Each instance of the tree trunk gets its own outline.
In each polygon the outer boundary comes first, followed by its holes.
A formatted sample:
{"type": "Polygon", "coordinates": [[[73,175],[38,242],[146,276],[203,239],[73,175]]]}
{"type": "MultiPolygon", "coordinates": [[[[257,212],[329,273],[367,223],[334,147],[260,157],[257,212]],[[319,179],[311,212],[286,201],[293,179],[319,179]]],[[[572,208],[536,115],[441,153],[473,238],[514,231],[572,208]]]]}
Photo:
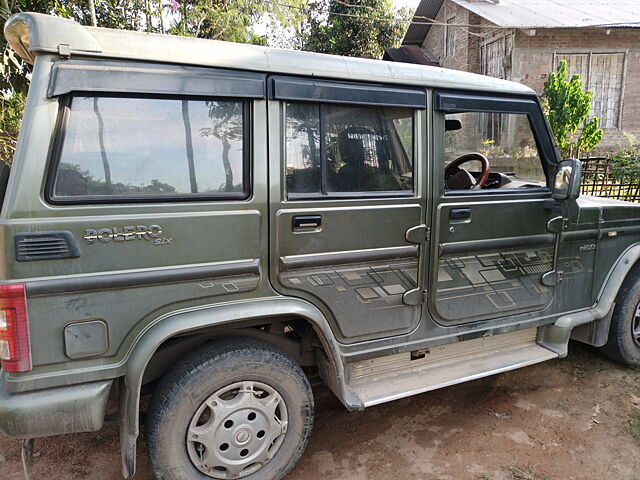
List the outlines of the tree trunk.
{"type": "Polygon", "coordinates": [[[192,139],[192,133],[189,115],[188,100],[182,100],[182,113],[185,132],[185,142],[187,157],[191,190],[191,193],[197,193],[198,189],[195,173],[194,158],[192,139]]]}
{"type": "Polygon", "coordinates": [[[97,96],[94,100],[94,111],[96,115],[98,123],[98,131],[99,141],[101,156],[105,178],[106,194],[112,194],[112,188],[110,166],[106,152],[104,141],[104,123],[98,107],[98,99],[97,96]]]}
{"type": "Polygon", "coordinates": [[[165,30],[164,20],[163,15],[163,7],[162,0],[158,0],[158,10],[159,14],[160,30],[162,34],[166,33],[165,30]]]}
{"type": "Polygon", "coordinates": [[[226,181],[225,190],[227,192],[233,191],[233,172],[229,161],[230,143],[228,140],[226,135],[222,136],[223,147],[222,156],[224,169],[225,173],[225,183],[226,181]]]}
{"type": "Polygon", "coordinates": [[[150,0],[145,0],[145,6],[146,26],[146,31],[151,33],[152,29],[152,24],[151,7],[150,0]]]}
{"type": "Polygon", "coordinates": [[[97,20],[95,4],[95,0],[89,0],[88,2],[89,6],[91,21],[91,25],[95,27],[97,26],[97,20]]]}

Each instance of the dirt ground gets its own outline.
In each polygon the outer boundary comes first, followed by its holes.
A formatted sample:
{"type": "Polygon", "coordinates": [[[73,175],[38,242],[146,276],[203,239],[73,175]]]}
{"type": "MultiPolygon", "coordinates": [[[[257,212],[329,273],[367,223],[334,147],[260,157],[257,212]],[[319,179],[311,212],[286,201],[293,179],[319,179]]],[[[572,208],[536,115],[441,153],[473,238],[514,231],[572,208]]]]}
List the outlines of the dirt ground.
{"type": "MultiPolygon", "coordinates": [[[[614,364],[593,349],[572,343],[570,358],[550,362],[370,408],[362,412],[347,412],[324,386],[315,387],[317,414],[314,433],[306,452],[286,480],[348,479],[529,480],[583,479],[588,480],[640,480],[640,424],[630,428],[630,418],[640,419],[640,372],[614,364]]],[[[96,433],[61,436],[37,440],[35,446],[34,478],[47,480],[70,479],[115,480],[121,478],[117,427],[111,425],[96,433]]],[[[0,435],[0,480],[22,479],[18,441],[0,435]]],[[[140,441],[137,480],[150,480],[152,475],[140,441]]]]}

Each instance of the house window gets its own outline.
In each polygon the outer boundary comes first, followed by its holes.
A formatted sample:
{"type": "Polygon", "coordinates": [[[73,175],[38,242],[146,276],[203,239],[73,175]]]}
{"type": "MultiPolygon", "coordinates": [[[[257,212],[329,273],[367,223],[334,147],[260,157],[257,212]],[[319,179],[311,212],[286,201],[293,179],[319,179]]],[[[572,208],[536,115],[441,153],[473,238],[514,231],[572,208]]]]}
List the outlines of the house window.
{"type": "Polygon", "coordinates": [[[448,57],[453,56],[455,52],[455,33],[453,24],[455,23],[455,16],[448,19],[446,23],[445,30],[445,56],[448,57]]]}
{"type": "Polygon", "coordinates": [[[564,53],[556,55],[556,65],[562,60],[566,60],[569,75],[579,74],[585,87],[593,92],[593,98],[590,115],[600,117],[600,127],[605,128],[615,128],[619,127],[621,108],[625,53],[590,53],[564,53]]]}

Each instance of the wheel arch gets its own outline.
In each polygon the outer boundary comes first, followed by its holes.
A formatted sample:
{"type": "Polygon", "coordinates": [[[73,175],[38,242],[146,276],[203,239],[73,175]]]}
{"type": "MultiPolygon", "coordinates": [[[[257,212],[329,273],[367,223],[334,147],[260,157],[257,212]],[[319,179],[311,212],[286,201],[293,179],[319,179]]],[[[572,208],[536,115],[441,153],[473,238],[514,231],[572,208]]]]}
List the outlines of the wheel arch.
{"type": "Polygon", "coordinates": [[[608,340],[613,311],[618,293],[633,271],[640,269],[640,243],[636,243],[627,248],[618,258],[607,274],[596,299],[596,304],[592,311],[594,311],[593,321],[574,328],[571,334],[572,339],[597,347],[603,346],[608,340]]]}
{"type": "Polygon", "coordinates": [[[324,369],[330,368],[331,388],[348,409],[362,409],[359,399],[352,394],[346,385],[342,359],[328,322],[320,310],[304,300],[292,298],[269,297],[260,299],[201,307],[171,313],[159,318],[144,330],[137,338],[127,362],[120,397],[120,409],[121,413],[120,434],[124,477],[129,478],[135,473],[136,441],[139,434],[139,406],[143,377],[151,359],[158,349],[166,340],[179,335],[211,327],[224,326],[231,328],[244,321],[264,319],[268,321],[284,317],[304,319],[313,327],[324,349],[328,362],[324,369]]]}

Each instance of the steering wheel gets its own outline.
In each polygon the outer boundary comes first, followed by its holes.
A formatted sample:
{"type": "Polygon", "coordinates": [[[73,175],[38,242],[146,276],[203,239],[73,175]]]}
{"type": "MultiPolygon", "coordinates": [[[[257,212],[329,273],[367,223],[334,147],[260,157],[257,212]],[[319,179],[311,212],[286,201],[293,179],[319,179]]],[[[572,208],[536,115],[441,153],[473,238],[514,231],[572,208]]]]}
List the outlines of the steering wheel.
{"type": "Polygon", "coordinates": [[[444,176],[447,187],[454,189],[463,189],[467,188],[474,189],[480,189],[485,185],[489,177],[490,171],[489,161],[485,155],[477,152],[471,152],[457,158],[446,167],[444,176]],[[466,170],[459,167],[469,161],[480,161],[482,165],[482,169],[479,177],[477,180],[466,170]],[[449,182],[454,185],[449,186],[449,182]]]}

